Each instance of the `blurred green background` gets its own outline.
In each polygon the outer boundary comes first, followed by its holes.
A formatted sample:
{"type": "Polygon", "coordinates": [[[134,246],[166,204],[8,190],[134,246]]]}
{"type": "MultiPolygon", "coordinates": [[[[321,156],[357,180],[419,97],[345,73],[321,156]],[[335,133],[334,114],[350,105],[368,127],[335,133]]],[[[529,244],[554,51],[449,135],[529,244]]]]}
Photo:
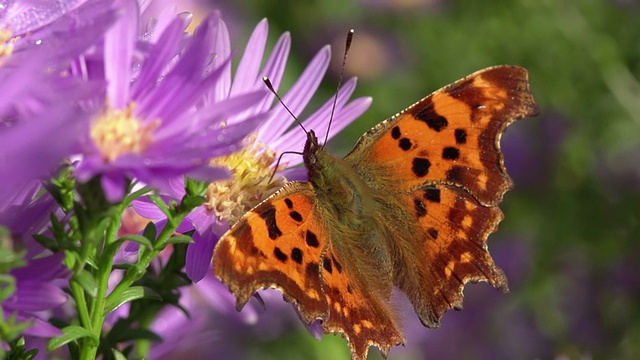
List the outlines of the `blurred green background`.
{"type": "MultiPolygon", "coordinates": [[[[336,153],[345,155],[362,133],[430,92],[484,67],[500,64],[516,64],[529,68],[532,90],[541,110],[539,117],[513,123],[502,138],[507,167],[516,184],[501,206],[507,216],[497,233],[489,238],[489,248],[509,279],[511,293],[502,295],[486,284],[468,285],[465,290],[465,311],[446,313],[440,329],[421,328],[407,304],[397,304],[405,314],[408,346],[391,350],[389,359],[603,359],[630,359],[640,357],[640,4],[636,0],[593,0],[573,1],[551,0],[499,1],[460,0],[260,1],[215,2],[238,36],[236,44],[244,44],[255,23],[265,16],[269,19],[272,44],[284,30],[293,33],[292,55],[287,72],[293,80],[322,45],[332,43],[336,61],[317,98],[319,104],[334,94],[345,35],[350,27],[356,31],[346,73],[360,78],[356,96],[373,96],[372,108],[330,144],[336,153]]],[[[322,342],[315,341],[303,327],[273,340],[246,339],[248,358],[348,358],[348,350],[342,338],[327,335],[322,342]]],[[[380,358],[378,351],[372,349],[369,359],[380,358]]]]}

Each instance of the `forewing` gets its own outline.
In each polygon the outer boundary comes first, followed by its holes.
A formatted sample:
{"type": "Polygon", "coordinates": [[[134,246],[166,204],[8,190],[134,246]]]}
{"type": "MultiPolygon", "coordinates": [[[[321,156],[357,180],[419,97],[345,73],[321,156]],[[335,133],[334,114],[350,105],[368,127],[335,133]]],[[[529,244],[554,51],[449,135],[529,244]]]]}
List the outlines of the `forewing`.
{"type": "Polygon", "coordinates": [[[241,309],[257,290],[265,288],[276,288],[282,291],[286,299],[296,304],[303,319],[309,323],[317,319],[323,320],[324,330],[329,333],[343,333],[349,342],[353,359],[365,360],[370,345],[378,346],[385,355],[392,346],[400,344],[404,341],[389,302],[389,294],[371,292],[361,280],[358,270],[349,267],[348,259],[340,259],[331,245],[331,241],[341,241],[340,237],[322,217],[323,212],[316,206],[313,189],[309,183],[293,183],[289,184],[246,214],[221,238],[216,247],[213,259],[214,273],[237,297],[237,308],[241,309]]]}
{"type": "Polygon", "coordinates": [[[505,170],[499,140],[506,127],[516,119],[536,115],[537,108],[530,92],[527,69],[515,66],[498,66],[479,71],[435,92],[366,133],[346,159],[351,162],[358,173],[364,176],[371,174],[377,178],[368,182],[373,186],[380,184],[394,184],[402,190],[410,191],[429,183],[447,183],[468,189],[483,205],[497,205],[512,183],[505,170]]]}
{"type": "Polygon", "coordinates": [[[324,249],[327,245],[326,236],[320,220],[314,212],[314,193],[310,184],[294,182],[287,185],[246,214],[221,238],[216,246],[213,259],[214,274],[237,296],[237,308],[241,309],[257,290],[265,288],[279,288],[288,300],[296,303],[304,320],[310,322],[316,319],[326,319],[328,315],[328,305],[322,290],[319,265],[324,249]]]}

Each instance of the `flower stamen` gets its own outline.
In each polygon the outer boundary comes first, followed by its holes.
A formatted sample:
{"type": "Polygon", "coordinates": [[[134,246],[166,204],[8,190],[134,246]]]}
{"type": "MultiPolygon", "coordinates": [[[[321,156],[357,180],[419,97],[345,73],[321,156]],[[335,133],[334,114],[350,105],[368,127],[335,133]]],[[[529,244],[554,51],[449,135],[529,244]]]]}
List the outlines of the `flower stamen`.
{"type": "Polygon", "coordinates": [[[232,173],[232,179],[213,182],[209,185],[207,192],[208,201],[205,205],[210,212],[222,220],[226,220],[231,225],[238,221],[242,215],[251,209],[286,183],[286,178],[276,176],[269,182],[273,172],[286,168],[286,164],[280,164],[275,171],[273,166],[277,157],[275,152],[262,144],[256,145],[253,138],[241,151],[225,156],[214,159],[212,165],[227,167],[232,173]]]}
{"type": "Polygon", "coordinates": [[[160,125],[160,121],[154,121],[146,124],[142,121],[134,116],[134,104],[130,104],[127,108],[120,110],[109,109],[101,116],[92,123],[91,130],[91,137],[106,162],[111,162],[123,155],[128,154],[141,154],[153,141],[153,131],[160,125]]]}

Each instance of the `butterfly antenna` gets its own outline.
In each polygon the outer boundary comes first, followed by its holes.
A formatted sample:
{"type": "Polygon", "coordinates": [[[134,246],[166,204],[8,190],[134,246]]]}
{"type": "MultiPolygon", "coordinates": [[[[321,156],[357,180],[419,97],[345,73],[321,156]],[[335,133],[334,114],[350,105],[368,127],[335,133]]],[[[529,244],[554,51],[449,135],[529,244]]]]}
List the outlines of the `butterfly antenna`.
{"type": "Polygon", "coordinates": [[[294,154],[302,156],[305,155],[301,152],[291,151],[286,151],[282,153],[279,156],[275,166],[267,183],[268,184],[270,184],[273,179],[274,178],[276,173],[278,170],[282,157],[286,154],[294,154]]]}
{"type": "Polygon", "coordinates": [[[274,88],[269,78],[265,76],[264,78],[263,76],[263,81],[267,87],[275,96],[280,103],[287,111],[293,118],[296,122],[303,130],[307,135],[309,133],[299,120],[291,111],[283,101],[274,88]]]}
{"type": "Polygon", "coordinates": [[[329,135],[332,122],[334,116],[335,110],[337,104],[337,100],[340,88],[342,84],[343,77],[346,64],[347,56],[353,39],[354,29],[350,29],[348,32],[345,45],[345,50],[343,55],[343,59],[340,73],[338,81],[336,93],[335,94],[328,126],[324,141],[322,146],[324,147],[328,140],[329,135]]]}
{"type": "MultiPolygon", "coordinates": [[[[272,92],[279,102],[287,111],[307,135],[309,133],[299,120],[291,111],[286,105],[277,92],[274,88],[269,78],[265,76],[263,77],[263,81],[269,90],[272,92]]],[[[278,170],[282,157],[286,154],[294,154],[303,155],[302,153],[293,151],[285,151],[279,155],[278,159],[269,179],[267,183],[270,184],[278,170]]]]}

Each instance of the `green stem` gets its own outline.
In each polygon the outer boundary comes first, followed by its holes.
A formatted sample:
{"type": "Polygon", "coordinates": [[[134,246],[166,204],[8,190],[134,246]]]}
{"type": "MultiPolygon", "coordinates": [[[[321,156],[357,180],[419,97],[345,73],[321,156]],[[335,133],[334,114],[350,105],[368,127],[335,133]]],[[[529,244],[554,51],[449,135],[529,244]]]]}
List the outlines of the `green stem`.
{"type": "Polygon", "coordinates": [[[168,244],[168,241],[187,214],[189,212],[182,214],[177,214],[173,219],[173,221],[168,222],[158,238],[152,251],[146,251],[138,260],[136,265],[128,270],[123,278],[109,296],[109,298],[114,297],[118,297],[136,281],[140,279],[145,274],[147,269],[151,263],[168,244]]]}
{"type": "Polygon", "coordinates": [[[71,291],[76,303],[76,305],[81,323],[87,330],[92,331],[91,323],[89,314],[88,307],[85,295],[84,290],[78,282],[73,279],[70,282],[71,291]]]}
{"type": "MultiPolygon", "coordinates": [[[[124,210],[124,206],[117,206],[115,213],[107,229],[104,243],[104,251],[98,256],[97,285],[97,294],[91,305],[90,313],[90,325],[86,328],[94,333],[99,340],[105,320],[107,314],[105,310],[106,306],[107,295],[109,279],[113,268],[113,260],[120,246],[116,244],[118,232],[121,226],[121,220],[124,210]]],[[[85,360],[91,360],[96,358],[99,344],[92,341],[85,341],[82,347],[80,359],[85,360]]]]}

